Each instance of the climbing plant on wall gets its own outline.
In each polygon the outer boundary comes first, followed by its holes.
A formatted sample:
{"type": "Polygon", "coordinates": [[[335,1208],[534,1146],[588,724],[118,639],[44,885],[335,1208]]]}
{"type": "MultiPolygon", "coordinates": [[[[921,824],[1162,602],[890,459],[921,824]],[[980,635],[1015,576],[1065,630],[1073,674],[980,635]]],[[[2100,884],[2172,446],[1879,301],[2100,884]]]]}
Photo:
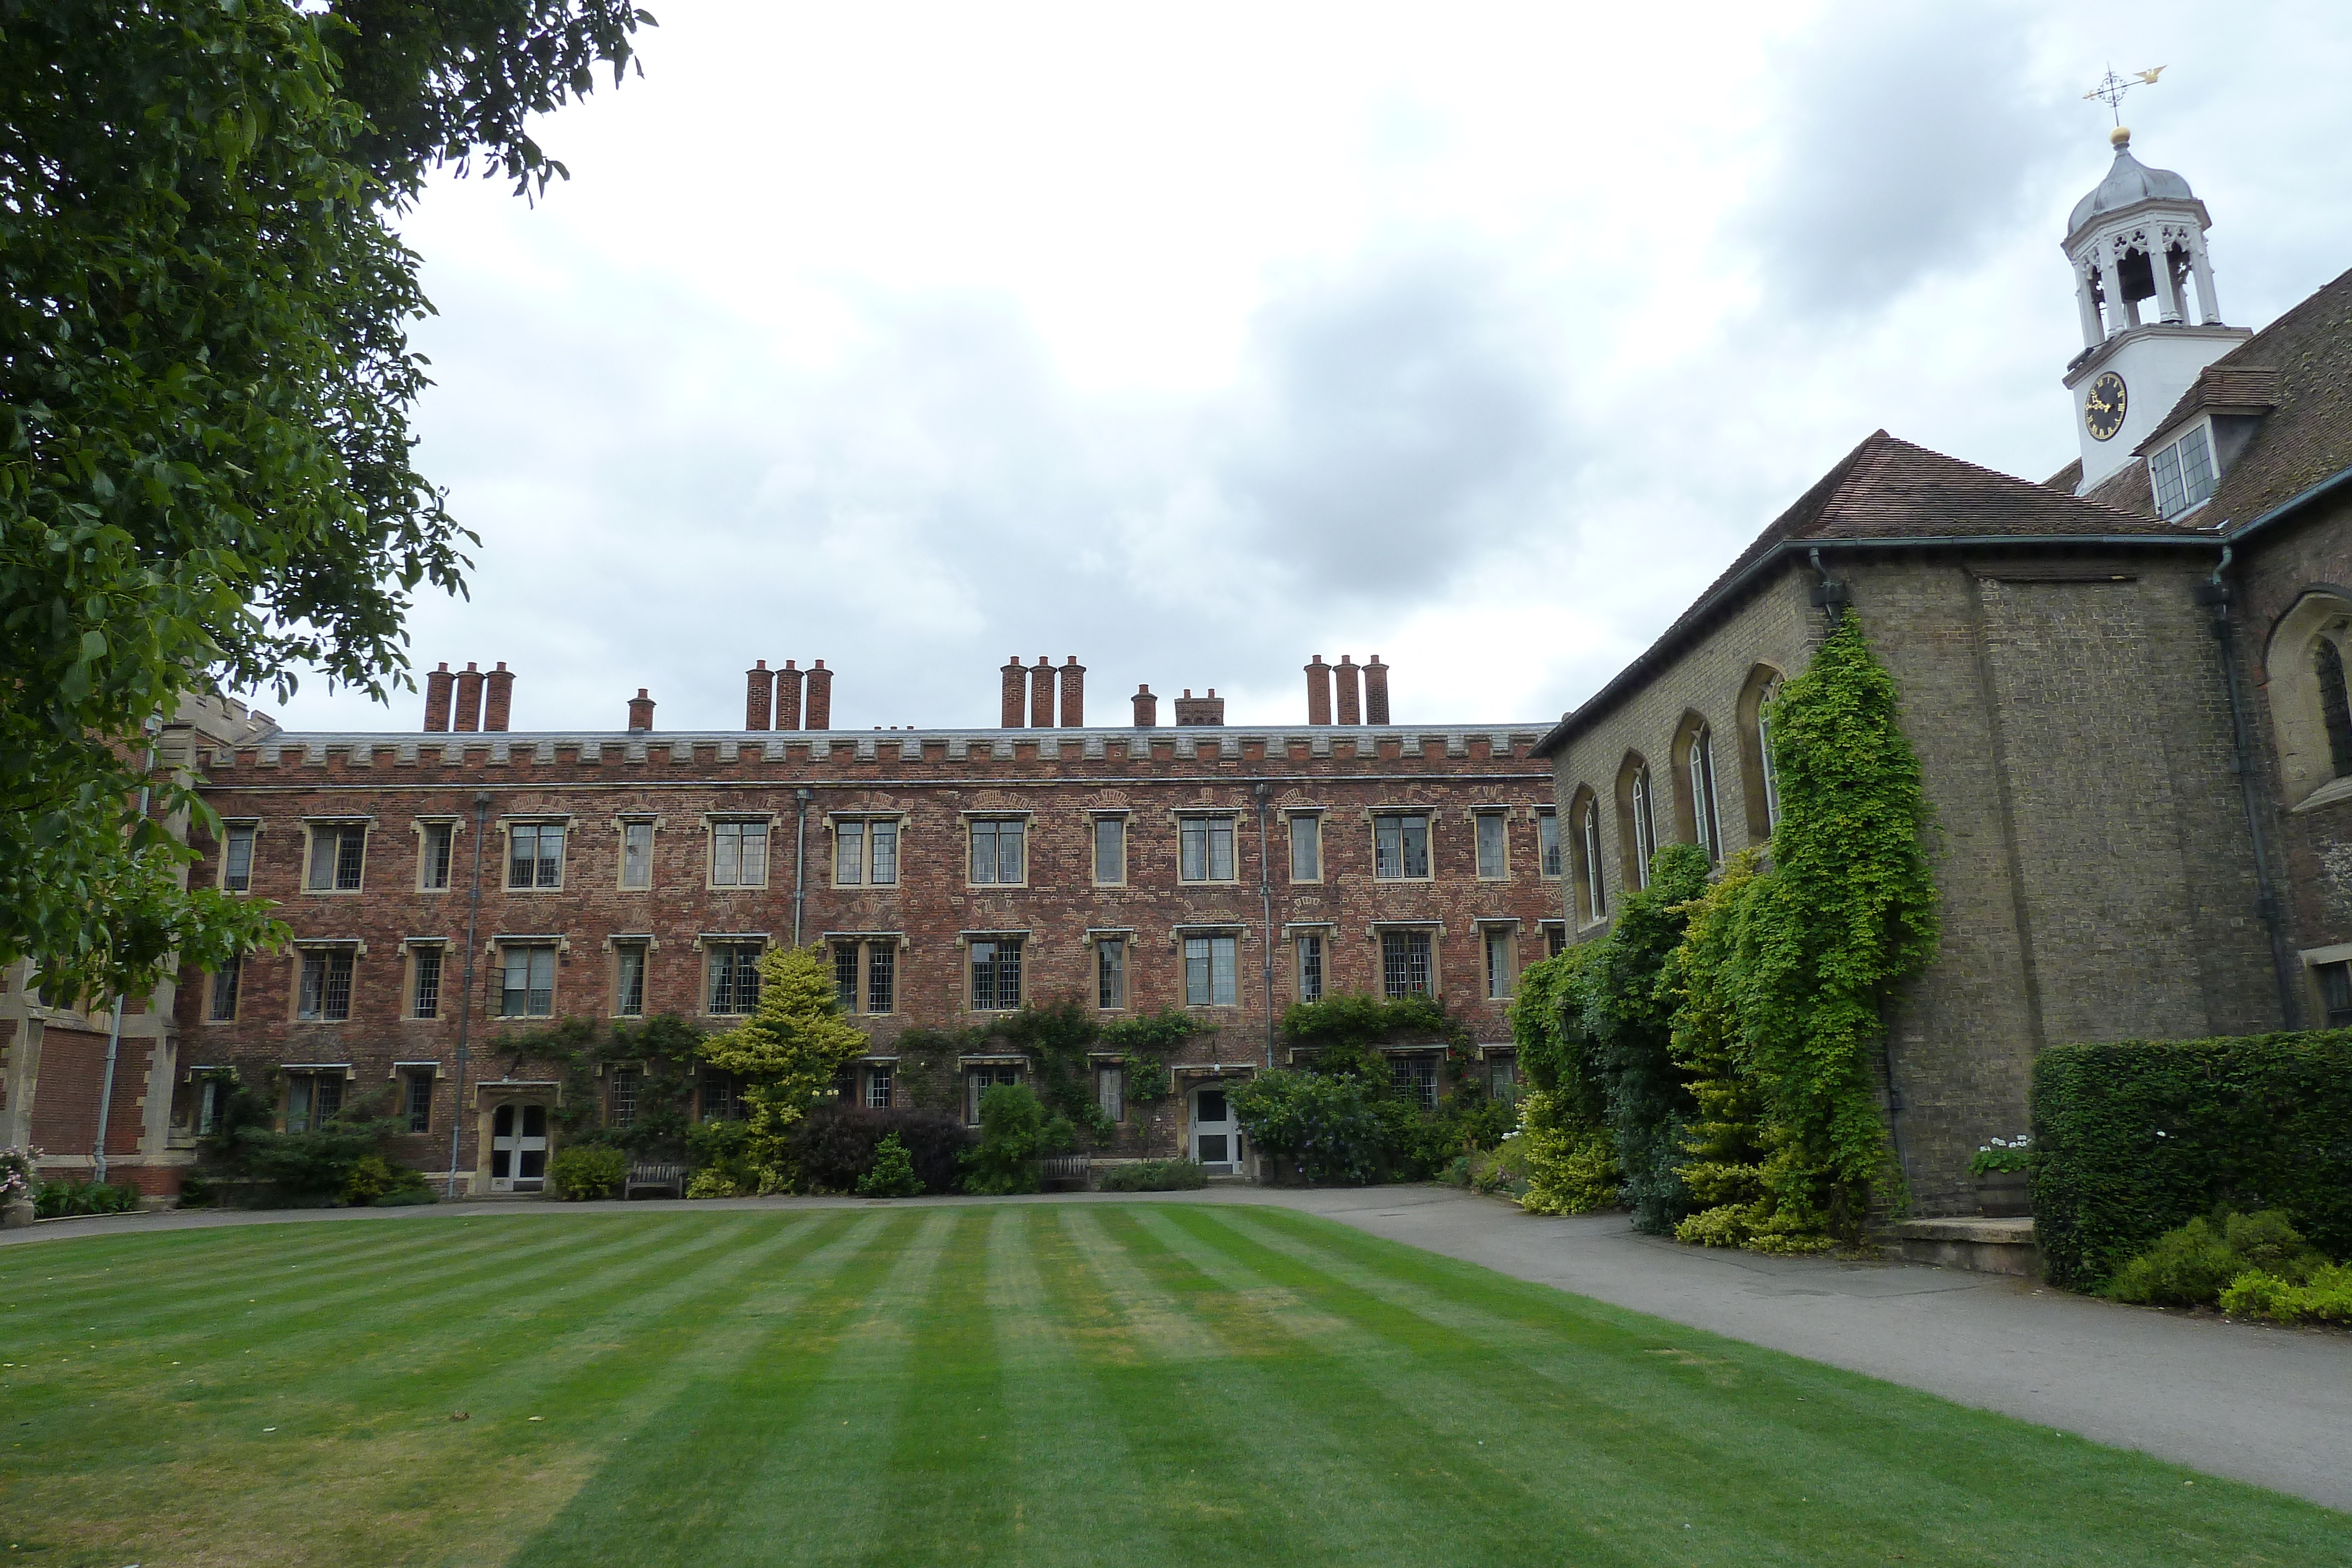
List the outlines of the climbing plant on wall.
{"type": "Polygon", "coordinates": [[[1715,1202],[1686,1227],[1690,1239],[1790,1251],[1858,1238],[1874,1196],[1900,1204],[1900,1190],[1873,1082],[1870,1054],[1882,1034],[1881,1003],[1890,989],[1932,958],[1937,940],[1936,894],[1922,838],[1928,824],[1917,759],[1899,725],[1897,687],[1850,613],[1832,629],[1803,674],[1786,684],[1769,716],[1780,810],[1768,871],[1739,865],[1688,912],[1685,943],[1661,980],[1661,999],[1672,1006],[1675,1054],[1711,1097],[1681,1172],[1685,1187],[1715,1202]]]}

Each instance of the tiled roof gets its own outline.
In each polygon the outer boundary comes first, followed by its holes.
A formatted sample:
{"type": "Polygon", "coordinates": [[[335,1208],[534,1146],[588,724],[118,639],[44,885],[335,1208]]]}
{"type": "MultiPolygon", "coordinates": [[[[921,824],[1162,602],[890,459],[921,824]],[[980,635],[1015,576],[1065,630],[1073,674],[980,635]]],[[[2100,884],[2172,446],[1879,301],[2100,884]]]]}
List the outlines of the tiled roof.
{"type": "Polygon", "coordinates": [[[2236,413],[2267,413],[2280,403],[2282,375],[2275,365],[2238,363],[2239,350],[2203,368],[2197,379],[2135,452],[2143,456],[2173,434],[2175,425],[2192,414],[2203,411],[2236,413]]]}
{"type": "Polygon", "coordinates": [[[2232,378],[2252,370],[2276,373],[2276,404],[2224,474],[2211,503],[2213,516],[2242,526],[2352,465],[2352,271],[2330,282],[2207,370],[2232,378]]]}
{"type": "Polygon", "coordinates": [[[1864,441],[1768,527],[1653,645],[1553,729],[1538,747],[1538,756],[1551,752],[1578,728],[1606,713],[1761,563],[1777,552],[1811,544],[1984,540],[2050,541],[2211,538],[2210,532],[2003,475],[1893,437],[1881,429],[1864,441]]]}
{"type": "Polygon", "coordinates": [[[2150,518],[2158,517],[2153,496],[2147,460],[2135,455],[2102,479],[2084,495],[2084,498],[2133,512],[2150,518]]]}

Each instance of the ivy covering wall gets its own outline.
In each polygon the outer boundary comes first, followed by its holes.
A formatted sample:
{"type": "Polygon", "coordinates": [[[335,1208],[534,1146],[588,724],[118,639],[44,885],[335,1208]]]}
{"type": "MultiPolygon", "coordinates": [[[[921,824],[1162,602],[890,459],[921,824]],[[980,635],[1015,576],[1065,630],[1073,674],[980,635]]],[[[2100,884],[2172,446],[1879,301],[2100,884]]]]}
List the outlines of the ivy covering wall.
{"type": "Polygon", "coordinates": [[[1640,1228],[1699,1243],[1805,1252],[1858,1239],[1873,1205],[1899,1207],[1904,1198],[1873,1081],[1885,998],[1934,956],[1937,897],[1923,841],[1928,823],[1916,758],[1899,727],[1898,690],[1850,612],[1831,631],[1803,674],[1787,683],[1768,712],[1780,815],[1767,852],[1739,855],[1715,875],[1696,845],[1670,845],[1657,852],[1647,887],[1624,899],[1607,936],[1526,970],[1512,1017],[1523,1064],[1539,1092],[1522,1108],[1531,1175],[1528,1206],[1559,1213],[1586,1207],[1601,1176],[1589,1140],[1604,1130],[1614,1155],[1618,1193],[1640,1228]]]}

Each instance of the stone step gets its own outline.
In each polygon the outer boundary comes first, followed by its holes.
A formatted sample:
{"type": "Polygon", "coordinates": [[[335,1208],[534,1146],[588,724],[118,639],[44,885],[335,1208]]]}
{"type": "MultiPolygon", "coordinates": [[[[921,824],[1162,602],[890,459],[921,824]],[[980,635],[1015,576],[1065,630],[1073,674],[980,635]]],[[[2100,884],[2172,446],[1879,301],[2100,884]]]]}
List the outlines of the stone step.
{"type": "Polygon", "coordinates": [[[1876,1233],[1891,1252],[1906,1260],[1970,1270],[2035,1279],[2041,1278],[2041,1264],[2032,1218],[1967,1217],[1903,1220],[1885,1227],[1876,1233]]]}

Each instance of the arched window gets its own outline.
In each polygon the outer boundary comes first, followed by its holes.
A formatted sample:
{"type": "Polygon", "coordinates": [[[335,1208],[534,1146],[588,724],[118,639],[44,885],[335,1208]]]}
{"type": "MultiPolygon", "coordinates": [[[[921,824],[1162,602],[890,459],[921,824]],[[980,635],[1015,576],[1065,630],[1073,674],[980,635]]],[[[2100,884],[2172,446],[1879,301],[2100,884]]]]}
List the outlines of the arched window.
{"type": "Polygon", "coordinates": [[[2323,635],[2315,642],[2313,657],[2322,716],[2326,737],[2333,776],[2339,779],[2352,774],[2352,700],[2347,699],[2347,678],[2341,652],[2333,639],[2323,635]]]}
{"type": "Polygon", "coordinates": [[[1779,784],[1772,757],[1773,724],[1771,706],[1780,695],[1782,673],[1769,664],[1753,665],[1744,684],[1737,708],[1738,736],[1735,749],[1739,770],[1740,807],[1734,817],[1745,825],[1748,845],[1755,846],[1768,841],[1781,815],[1779,784]]]}
{"type": "Polygon", "coordinates": [[[1691,736],[1686,757],[1695,841],[1705,850],[1711,864],[1720,863],[1724,858],[1714,769],[1711,728],[1702,721],[1691,736]]]}
{"type": "Polygon", "coordinates": [[[1656,849],[1653,792],[1650,772],[1645,763],[1636,763],[1631,783],[1631,844],[1635,864],[1633,883],[1636,888],[1646,888],[1649,883],[1653,861],[1656,849]]]}
{"type": "Polygon", "coordinates": [[[2319,790],[2352,778],[2352,696],[2348,696],[2345,651],[2352,644],[2352,591],[2329,586],[2307,589],[2273,627],[2264,653],[2263,692],[2279,757],[2281,784],[2285,805],[2299,805],[2319,790]]]}
{"type": "Polygon", "coordinates": [[[1584,880],[1590,919],[1595,921],[1604,918],[1607,914],[1605,890],[1601,870],[1600,818],[1596,800],[1588,800],[1581,815],[1579,831],[1582,846],[1584,880]]]}

